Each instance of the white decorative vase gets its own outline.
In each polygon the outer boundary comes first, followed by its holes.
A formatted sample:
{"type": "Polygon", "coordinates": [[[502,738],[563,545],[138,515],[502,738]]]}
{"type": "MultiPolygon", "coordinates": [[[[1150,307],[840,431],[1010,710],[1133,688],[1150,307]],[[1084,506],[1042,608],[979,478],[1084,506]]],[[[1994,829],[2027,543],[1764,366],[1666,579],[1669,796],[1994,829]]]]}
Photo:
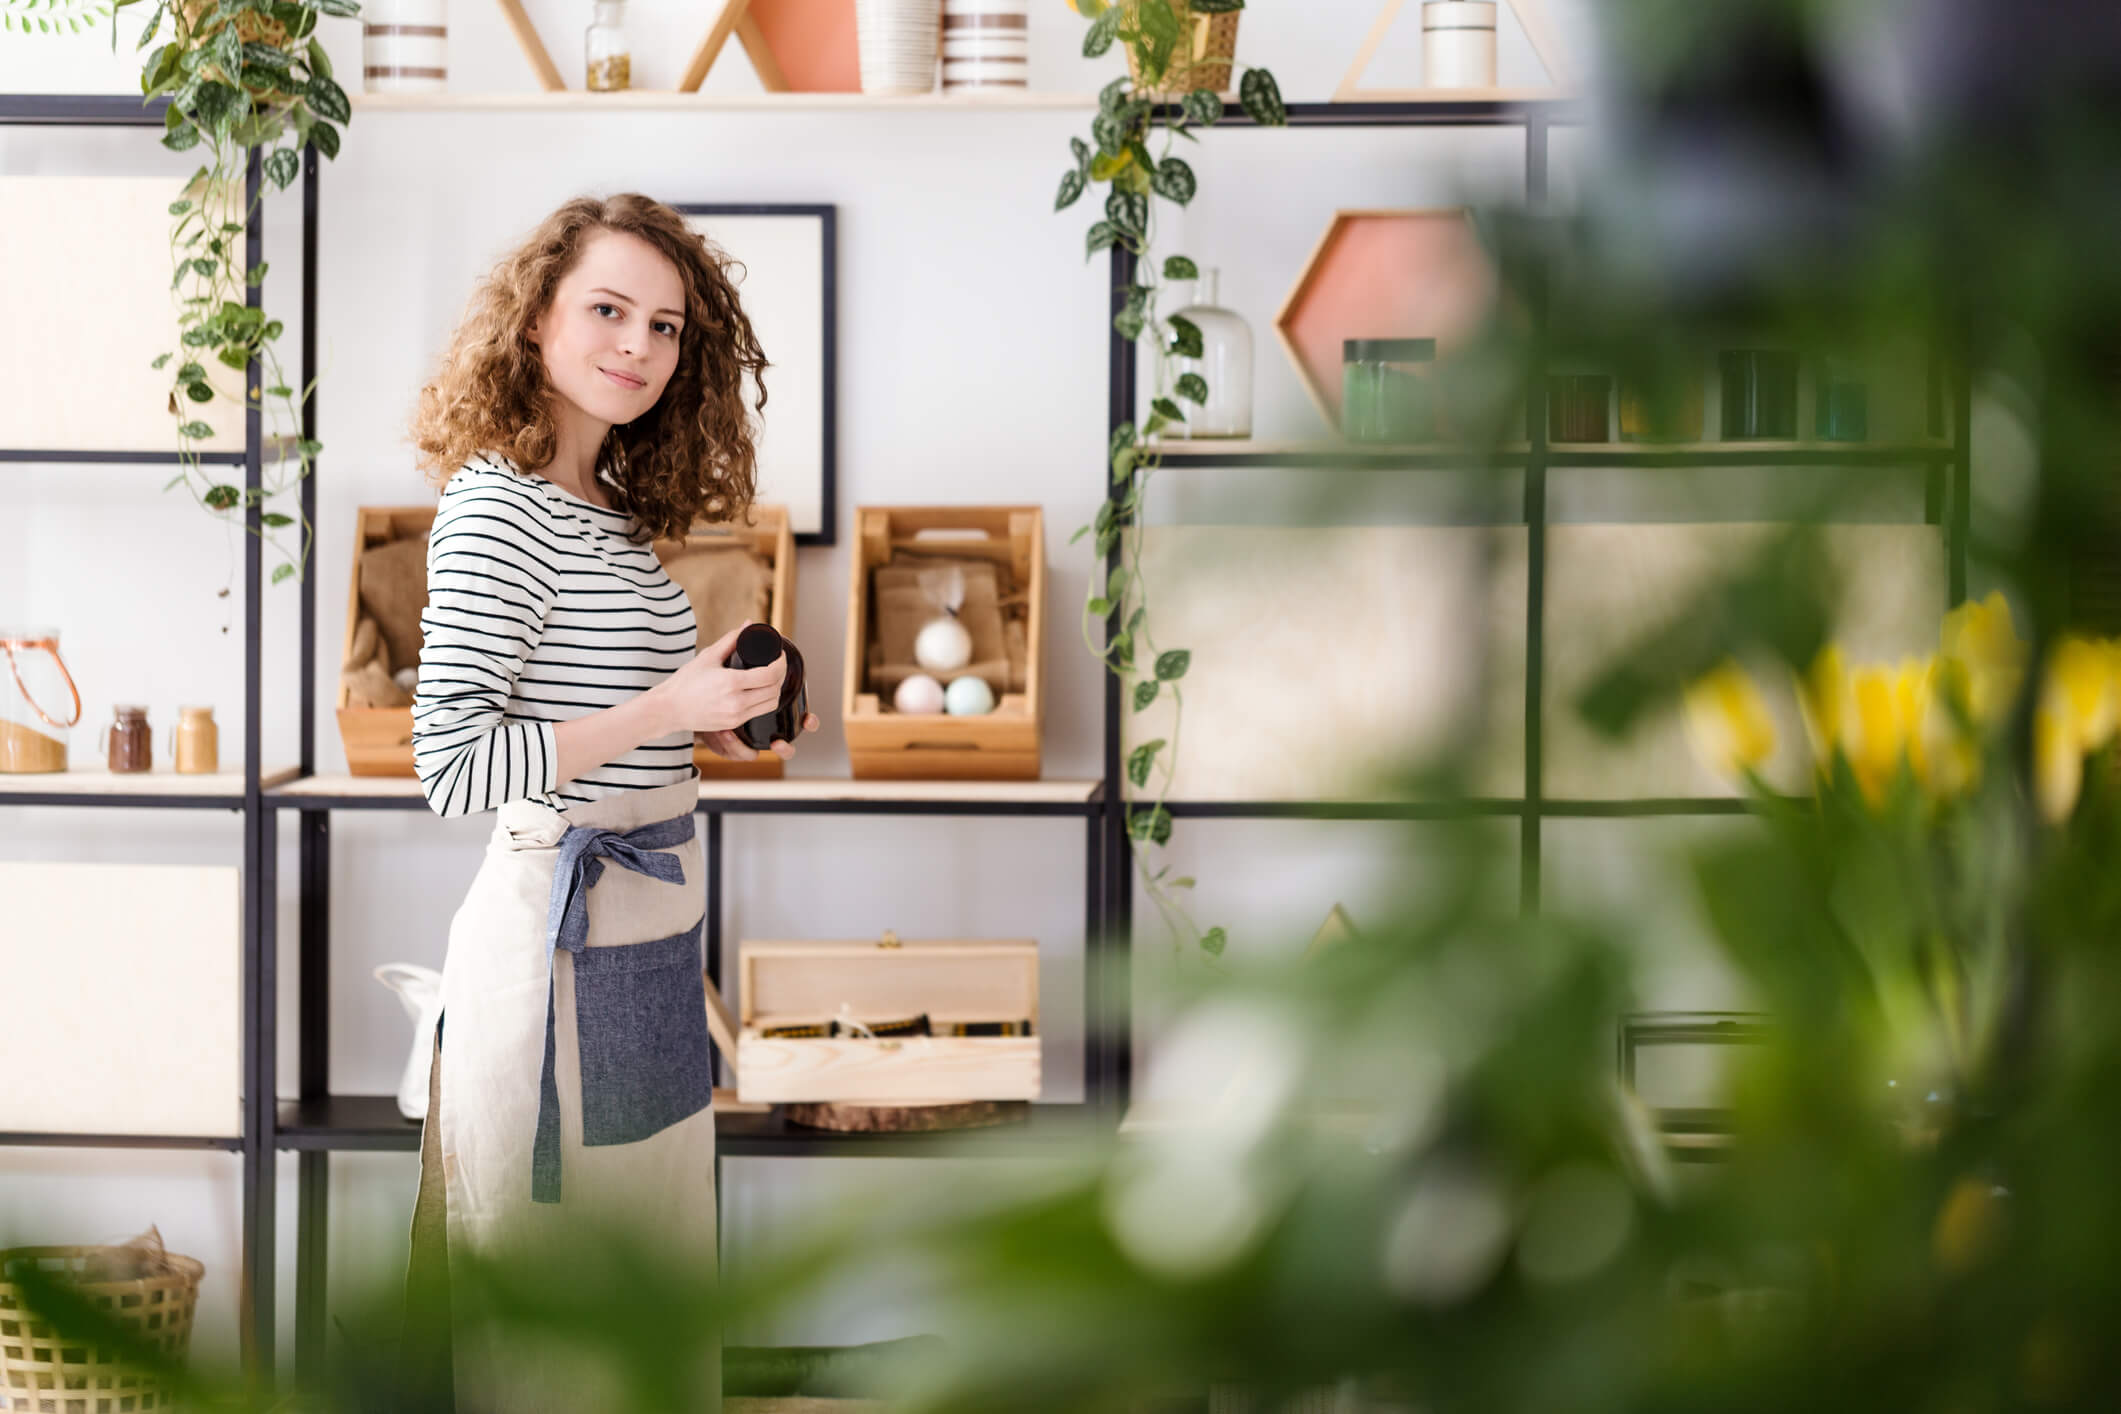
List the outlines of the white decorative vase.
{"type": "Polygon", "coordinates": [[[409,1120],[423,1120],[427,1114],[431,1068],[438,1020],[442,1006],[440,972],[410,963],[391,963],[376,968],[373,975],[396,993],[415,1025],[413,1043],[397,1089],[396,1102],[402,1116],[409,1120]]]}
{"type": "Polygon", "coordinates": [[[447,88],[447,39],[446,0],[366,0],[362,7],[363,35],[363,87],[367,93],[438,92],[447,88]]]}
{"type": "Polygon", "coordinates": [[[926,93],[935,89],[942,0],[856,0],[857,36],[862,89],[865,94],[877,95],[926,93]]]}
{"type": "Polygon", "coordinates": [[[1496,31],[1497,5],[1491,0],[1437,0],[1422,7],[1424,86],[1437,89],[1493,88],[1497,82],[1496,31]]]}
{"type": "Polygon", "coordinates": [[[942,23],[942,87],[945,92],[1027,88],[1029,0],[944,0],[942,23]]]}
{"type": "Polygon", "coordinates": [[[1207,402],[1198,406],[1181,402],[1189,417],[1164,435],[1175,438],[1248,438],[1251,434],[1253,343],[1250,327],[1240,315],[1219,305],[1219,271],[1208,267],[1197,278],[1194,304],[1177,312],[1201,329],[1203,352],[1199,359],[1173,357],[1169,369],[1174,378],[1190,372],[1199,374],[1208,384],[1207,402]]]}

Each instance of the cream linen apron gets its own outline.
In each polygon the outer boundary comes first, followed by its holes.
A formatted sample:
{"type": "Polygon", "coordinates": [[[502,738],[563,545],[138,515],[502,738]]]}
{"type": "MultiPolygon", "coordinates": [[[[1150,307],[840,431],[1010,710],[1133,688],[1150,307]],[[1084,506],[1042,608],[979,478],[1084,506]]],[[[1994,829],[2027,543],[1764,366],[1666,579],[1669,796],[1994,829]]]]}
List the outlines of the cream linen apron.
{"type": "MultiPolygon", "coordinates": [[[[622,1224],[653,1249],[714,1269],[717,1248],[712,1089],[700,952],[704,899],[702,848],[695,828],[696,780],[577,804],[565,814],[530,800],[503,805],[481,868],[452,924],[444,969],[439,1134],[449,1259],[553,1238],[562,1242],[622,1224]]],[[[613,1376],[548,1338],[502,1343],[456,1298],[453,1302],[454,1370],[459,1407],[519,1414],[577,1414],[622,1406],[613,1376]]],[[[719,1346],[713,1331],[702,1331],[699,1409],[720,1408],[719,1346]]]]}

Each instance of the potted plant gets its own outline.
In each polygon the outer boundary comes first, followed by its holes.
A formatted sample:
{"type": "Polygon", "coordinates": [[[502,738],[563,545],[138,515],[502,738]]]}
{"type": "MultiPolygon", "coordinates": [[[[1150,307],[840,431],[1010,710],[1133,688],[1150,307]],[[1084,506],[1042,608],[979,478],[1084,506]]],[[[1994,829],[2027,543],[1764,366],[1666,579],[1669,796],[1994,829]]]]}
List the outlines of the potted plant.
{"type": "MultiPolygon", "coordinates": [[[[1173,150],[1177,141],[1196,141],[1192,129],[1220,121],[1225,105],[1216,87],[1188,87],[1175,102],[1159,102],[1177,84],[1216,77],[1196,44],[1201,19],[1229,17],[1229,48],[1234,56],[1234,21],[1245,0],[1069,0],[1090,22],[1082,52],[1093,59],[1122,44],[1130,71],[1103,88],[1088,140],[1071,138],[1074,166],[1062,177],[1054,209],[1067,209],[1097,185],[1109,187],[1102,215],[1086,232],[1086,259],[1118,245],[1142,257],[1153,245],[1156,196],[1182,207],[1192,200],[1198,184],[1191,166],[1173,150]]],[[[1153,803],[1129,809],[1128,827],[1144,888],[1175,934],[1215,957],[1227,943],[1223,927],[1200,928],[1173,892],[1194,882],[1150,865],[1146,850],[1167,844],[1173,821],[1165,802],[1174,773],[1182,695],[1179,685],[1191,661],[1188,649],[1158,647],[1149,624],[1138,537],[1123,536],[1160,461],[1148,438],[1187,419],[1181,400],[1201,407],[1210,393],[1199,372],[1158,379],[1176,396],[1155,398],[1148,419],[1116,428],[1109,444],[1111,476],[1108,499],[1072,539],[1091,537],[1096,563],[1081,621],[1085,644],[1122,680],[1133,711],[1143,711],[1168,690],[1173,702],[1172,736],[1138,745],[1125,763],[1128,781],[1139,792],[1156,791],[1153,803]],[[1097,619],[1118,625],[1101,650],[1094,639],[1097,619]],[[1103,564],[1116,547],[1125,561],[1107,576],[1103,564]]],[[[1159,273],[1146,261],[1139,266],[1112,324],[1123,338],[1149,341],[1158,360],[1200,357],[1203,332],[1184,316],[1158,314],[1159,273]]],[[[1285,125],[1287,116],[1276,82],[1266,69],[1246,69],[1237,90],[1246,114],[1263,126],[1285,125]]],[[[1162,262],[1161,280],[1193,280],[1200,272],[1192,259],[1175,253],[1162,262]]],[[[1220,82],[1227,84],[1233,58],[1218,59],[1220,82]]]]}

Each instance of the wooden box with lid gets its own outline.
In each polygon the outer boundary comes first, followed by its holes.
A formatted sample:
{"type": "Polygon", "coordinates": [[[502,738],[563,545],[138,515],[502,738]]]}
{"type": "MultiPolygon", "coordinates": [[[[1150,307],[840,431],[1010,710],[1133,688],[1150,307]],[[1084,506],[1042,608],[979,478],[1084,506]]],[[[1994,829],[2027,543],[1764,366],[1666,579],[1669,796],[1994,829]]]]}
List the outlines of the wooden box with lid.
{"type": "MultiPolygon", "coordinates": [[[[419,614],[425,606],[425,540],[437,511],[431,506],[358,508],[337,717],[349,771],[356,776],[413,776],[411,692],[393,681],[393,673],[418,663],[419,614]]],[[[657,540],[653,551],[694,605],[704,646],[751,617],[760,616],[783,634],[792,634],[795,590],[794,539],[785,505],[755,505],[750,525],[699,525],[683,540],[657,540]]],[[[778,779],[784,764],[769,751],[752,762],[730,762],[702,746],[695,749],[695,763],[707,779],[778,779]]]]}
{"type": "Polygon", "coordinates": [[[742,941],[738,947],[739,1012],[734,1061],[743,1102],[908,1105],[1037,1099],[1041,1084],[1037,945],[1031,940],[900,940],[889,932],[877,941],[742,941]],[[905,1034],[917,1018],[925,1018],[927,1034],[905,1034]]]}
{"type": "Polygon", "coordinates": [[[1042,671],[1046,576],[1042,510],[1037,505],[858,508],[857,512],[843,692],[843,722],[852,774],[856,779],[1032,780],[1040,776],[1043,715],[1042,671]],[[893,694],[908,675],[921,670],[910,649],[924,601],[914,583],[925,567],[955,564],[964,576],[966,594],[961,617],[973,642],[973,661],[956,670],[931,674],[945,683],[967,674],[986,678],[995,703],[990,712],[963,716],[897,711],[893,694]]]}

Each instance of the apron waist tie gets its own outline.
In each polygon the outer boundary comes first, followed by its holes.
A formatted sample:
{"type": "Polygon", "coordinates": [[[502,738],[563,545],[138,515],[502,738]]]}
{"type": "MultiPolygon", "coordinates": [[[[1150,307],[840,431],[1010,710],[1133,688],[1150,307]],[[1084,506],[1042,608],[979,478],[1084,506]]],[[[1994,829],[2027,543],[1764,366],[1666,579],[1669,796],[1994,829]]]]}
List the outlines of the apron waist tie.
{"type": "Polygon", "coordinates": [[[601,879],[607,859],[628,870],[672,884],[684,883],[683,863],[673,855],[660,853],[692,840],[695,832],[694,816],[688,813],[626,833],[585,826],[570,826],[560,841],[548,914],[548,992],[538,1110],[532,1157],[532,1201],[557,1204],[561,1195],[560,1119],[556,1072],[555,986],[552,975],[558,948],[579,955],[588,945],[588,894],[601,879]]]}

